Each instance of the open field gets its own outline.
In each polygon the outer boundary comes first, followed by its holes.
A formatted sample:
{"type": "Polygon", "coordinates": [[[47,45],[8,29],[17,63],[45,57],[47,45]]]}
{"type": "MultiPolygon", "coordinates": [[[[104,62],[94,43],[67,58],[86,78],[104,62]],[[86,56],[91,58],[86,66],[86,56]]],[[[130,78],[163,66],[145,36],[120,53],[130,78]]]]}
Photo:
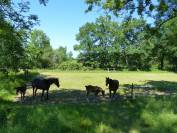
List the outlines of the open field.
{"type": "Polygon", "coordinates": [[[38,70],[38,72],[33,73],[29,79],[39,74],[42,76],[48,76],[57,77],[61,80],[61,85],[59,89],[54,85],[51,86],[51,90],[49,92],[49,101],[40,101],[40,91],[38,91],[38,96],[34,101],[31,96],[31,89],[27,90],[27,102],[22,103],[20,102],[13,102],[16,96],[15,95],[14,87],[23,82],[23,75],[10,76],[9,80],[1,77],[0,86],[0,132],[5,133],[24,133],[32,132],[37,133],[39,132],[44,133],[53,132],[80,133],[84,132],[99,133],[139,133],[143,132],[148,133],[173,133],[177,132],[177,94],[169,95],[163,95],[151,97],[150,95],[137,97],[133,100],[129,99],[118,99],[111,101],[108,97],[108,90],[106,89],[107,94],[105,100],[103,100],[99,97],[102,100],[87,102],[85,95],[84,86],[88,84],[98,85],[105,89],[105,77],[109,76],[109,77],[120,80],[121,88],[117,93],[122,96],[121,90],[128,84],[133,83],[139,85],[151,85],[159,91],[165,92],[171,89],[176,92],[177,86],[177,74],[168,72],[110,72],[112,73],[104,72],[63,72],[48,70],[38,70]]]}
{"type": "Polygon", "coordinates": [[[134,83],[135,84],[151,84],[152,81],[155,81],[160,82],[165,81],[170,83],[175,82],[177,81],[177,75],[176,73],[164,72],[112,72],[108,73],[107,71],[99,72],[92,71],[94,72],[60,72],[49,70],[45,71],[41,71],[39,70],[38,72],[43,75],[48,76],[58,77],[60,80],[61,84],[61,88],[72,89],[85,89],[84,85],[91,84],[101,86],[102,88],[106,88],[105,83],[105,78],[108,77],[112,77],[110,78],[119,80],[121,86],[128,84],[134,83]]]}

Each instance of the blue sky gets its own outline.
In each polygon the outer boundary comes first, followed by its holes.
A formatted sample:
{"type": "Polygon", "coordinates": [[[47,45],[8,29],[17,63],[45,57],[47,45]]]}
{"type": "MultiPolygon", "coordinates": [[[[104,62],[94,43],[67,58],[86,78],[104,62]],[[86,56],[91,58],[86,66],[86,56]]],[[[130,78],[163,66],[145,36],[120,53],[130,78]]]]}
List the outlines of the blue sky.
{"type": "Polygon", "coordinates": [[[31,14],[35,14],[38,15],[40,22],[40,26],[36,26],[35,28],[43,30],[49,37],[51,42],[52,47],[56,49],[60,46],[67,46],[68,51],[72,51],[75,57],[77,54],[73,49],[73,45],[77,44],[77,41],[75,40],[75,36],[78,32],[80,27],[86,23],[86,22],[90,22],[95,21],[95,19],[101,15],[101,12],[97,11],[96,11],[88,13],[83,12],[87,9],[87,5],[84,2],[84,0],[49,0],[49,3],[45,6],[39,4],[38,0],[31,0],[30,10],[31,14]]]}
{"type": "MultiPolygon", "coordinates": [[[[36,29],[40,29],[44,31],[50,39],[51,44],[54,49],[58,48],[60,46],[66,46],[68,51],[72,51],[74,56],[75,57],[76,57],[78,53],[77,52],[73,50],[73,46],[78,43],[75,39],[76,34],[79,32],[79,28],[85,24],[87,22],[92,22],[96,20],[102,13],[101,10],[95,9],[94,11],[87,13],[85,13],[86,8],[87,10],[87,6],[84,2],[84,0],[49,0],[47,6],[40,5],[38,0],[30,0],[30,13],[38,15],[40,21],[40,25],[39,26],[35,26],[36,29]]],[[[153,23],[153,20],[149,18],[146,18],[148,22],[149,23],[153,23]]],[[[120,21],[122,19],[118,18],[111,18],[116,21],[120,21]]]]}

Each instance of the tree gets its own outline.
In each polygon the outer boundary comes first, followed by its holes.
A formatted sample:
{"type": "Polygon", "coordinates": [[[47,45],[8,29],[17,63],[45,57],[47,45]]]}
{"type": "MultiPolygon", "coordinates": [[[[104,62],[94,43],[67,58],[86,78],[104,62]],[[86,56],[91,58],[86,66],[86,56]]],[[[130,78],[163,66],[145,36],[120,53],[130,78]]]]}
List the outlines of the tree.
{"type": "Polygon", "coordinates": [[[149,39],[149,34],[146,29],[146,23],[144,20],[140,19],[141,20],[133,19],[127,22],[123,22],[121,25],[122,30],[123,28],[121,50],[122,55],[121,58],[124,59],[124,62],[129,69],[134,69],[149,70],[151,66],[151,54],[153,47],[153,45],[149,39]]]}
{"type": "Polygon", "coordinates": [[[154,52],[157,58],[160,62],[159,68],[163,70],[165,66],[165,63],[167,66],[170,65],[171,65],[171,68],[169,69],[177,70],[177,42],[176,36],[177,34],[176,29],[177,31],[177,26],[176,22],[177,18],[173,18],[175,19],[172,19],[165,24],[159,29],[158,33],[154,38],[155,42],[155,46],[154,51],[156,52],[154,52]],[[168,62],[166,63],[164,62],[168,62]]]}
{"type": "MultiPolygon", "coordinates": [[[[177,63],[176,53],[177,49],[176,48],[176,37],[175,39],[176,34],[175,29],[176,31],[176,25],[174,21],[177,17],[177,1],[175,0],[138,0],[140,1],[132,0],[120,0],[122,1],[116,0],[85,0],[88,6],[87,12],[92,10],[95,7],[99,7],[104,10],[106,14],[110,14],[110,15],[114,14],[116,17],[120,17],[124,18],[122,22],[130,23],[133,18],[144,18],[146,21],[149,17],[150,18],[154,20],[154,23],[148,24],[145,29],[144,28],[143,34],[145,33],[144,43],[142,44],[148,44],[146,45],[142,45],[143,47],[139,50],[136,48],[132,48],[135,47],[131,45],[127,47],[127,44],[125,45],[127,50],[123,50],[125,51],[121,53],[124,54],[125,61],[128,67],[128,64],[138,64],[142,67],[143,64],[141,63],[142,57],[147,57],[146,59],[151,61],[155,63],[155,64],[159,64],[159,69],[163,69],[167,66],[169,66],[175,70],[177,70],[177,66],[176,61],[177,63]],[[144,54],[140,51],[146,51],[146,54],[148,49],[148,51],[152,50],[152,52],[147,52],[149,53],[144,55],[146,56],[140,56],[139,54],[143,55],[144,54]],[[139,60],[135,60],[134,56],[135,56],[140,59],[139,60]],[[129,58],[130,60],[127,59],[129,58]]],[[[126,40],[129,38],[133,38],[140,35],[141,37],[141,33],[135,34],[130,30],[128,34],[126,32],[126,40]]],[[[122,28],[126,30],[126,27],[122,28]]],[[[146,65],[150,66],[147,63],[146,65]]],[[[146,60],[145,63],[147,62],[146,60]]]]}
{"type": "Polygon", "coordinates": [[[59,67],[57,66],[60,65],[62,63],[73,59],[72,56],[72,52],[67,53],[67,47],[64,47],[60,46],[59,48],[54,50],[53,53],[54,51],[53,58],[53,63],[55,67],[59,67]]]}
{"type": "Polygon", "coordinates": [[[23,57],[24,51],[24,46],[26,39],[24,32],[21,30],[16,30],[10,23],[6,23],[8,22],[2,20],[1,22],[0,20],[0,25],[3,27],[0,27],[0,67],[3,68],[5,67],[10,69],[17,70],[20,65],[20,62],[23,57]]]}
{"type": "Polygon", "coordinates": [[[128,20],[133,17],[137,16],[137,15],[145,18],[150,17],[154,19],[155,20],[155,24],[159,27],[164,23],[171,19],[175,17],[177,17],[177,1],[175,0],[137,0],[139,1],[135,0],[85,0],[85,1],[88,6],[87,12],[90,11],[96,6],[100,7],[105,11],[109,13],[113,13],[116,16],[123,16],[124,19],[128,20]]]}
{"type": "Polygon", "coordinates": [[[38,19],[36,15],[30,15],[28,14],[29,8],[29,2],[27,1],[22,1],[17,4],[13,3],[13,1],[9,0],[0,0],[0,56],[1,54],[0,58],[1,64],[0,62],[0,67],[6,67],[8,68],[17,70],[22,64],[25,65],[22,62],[23,59],[24,61],[24,48],[27,41],[27,37],[26,30],[30,30],[34,25],[38,23],[38,19]]]}
{"type": "Polygon", "coordinates": [[[31,29],[34,25],[38,23],[38,17],[36,15],[28,14],[29,10],[29,3],[30,5],[29,1],[22,1],[19,3],[13,3],[13,1],[9,0],[0,0],[0,19],[6,21],[10,21],[13,28],[18,29],[31,29]]]}
{"type": "Polygon", "coordinates": [[[31,33],[30,37],[30,41],[28,46],[27,49],[28,53],[28,57],[31,62],[32,65],[33,63],[35,67],[44,68],[50,67],[52,63],[52,60],[51,60],[53,56],[53,50],[50,44],[50,40],[45,33],[41,30],[33,30],[31,33]]]}
{"type": "Polygon", "coordinates": [[[57,65],[62,63],[62,62],[66,61],[68,57],[67,56],[67,48],[65,47],[60,46],[58,49],[54,50],[54,61],[57,65]]]}
{"type": "Polygon", "coordinates": [[[101,17],[97,19],[95,23],[87,23],[83,26],[80,28],[79,32],[76,36],[77,41],[79,41],[79,45],[75,45],[75,50],[80,51],[80,56],[79,54],[80,61],[84,63],[84,65],[91,67],[96,68],[96,67],[105,68],[113,66],[117,67],[116,66],[118,65],[119,55],[119,45],[117,42],[118,39],[117,38],[118,36],[116,35],[118,30],[119,30],[118,24],[114,22],[112,22],[108,16],[104,17],[101,17]],[[115,55],[117,59],[115,60],[113,60],[113,58],[115,59],[115,55]]]}
{"type": "Polygon", "coordinates": [[[85,66],[93,67],[93,68],[97,67],[102,68],[114,67],[115,68],[122,67],[135,70],[138,69],[145,70],[149,70],[151,66],[151,61],[152,55],[151,57],[152,50],[154,46],[148,38],[149,36],[147,31],[146,33],[146,23],[143,19],[137,20],[138,19],[133,19],[127,22],[118,23],[111,20],[109,16],[105,16],[107,17],[101,17],[97,19],[95,23],[87,23],[79,29],[79,34],[77,34],[76,38],[79,42],[79,45],[75,45],[75,50],[78,50],[80,52],[79,56],[79,60],[82,61],[85,66]]]}

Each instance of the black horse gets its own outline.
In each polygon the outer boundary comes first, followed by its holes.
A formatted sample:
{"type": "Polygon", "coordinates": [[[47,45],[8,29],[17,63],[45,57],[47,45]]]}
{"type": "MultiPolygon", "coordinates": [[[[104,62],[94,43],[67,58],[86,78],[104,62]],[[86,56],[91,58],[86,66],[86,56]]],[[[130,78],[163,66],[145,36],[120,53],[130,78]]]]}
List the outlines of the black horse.
{"type": "Polygon", "coordinates": [[[109,83],[109,88],[110,98],[115,96],[116,92],[119,87],[119,82],[120,81],[111,79],[108,77],[106,77],[106,85],[107,87],[109,83]],[[113,91],[113,96],[111,96],[111,92],[113,91]]]}
{"type": "Polygon", "coordinates": [[[54,84],[59,88],[60,84],[59,85],[59,80],[56,78],[43,78],[39,77],[32,80],[33,95],[33,99],[35,95],[36,96],[37,89],[43,90],[42,91],[42,93],[41,100],[44,95],[44,92],[46,89],[47,93],[47,101],[48,99],[48,92],[51,84],[55,83],[54,84]]]}
{"type": "Polygon", "coordinates": [[[21,101],[24,100],[24,99],[26,92],[27,87],[25,83],[24,85],[14,88],[16,89],[16,94],[18,95],[20,92],[21,96],[21,101]]]}

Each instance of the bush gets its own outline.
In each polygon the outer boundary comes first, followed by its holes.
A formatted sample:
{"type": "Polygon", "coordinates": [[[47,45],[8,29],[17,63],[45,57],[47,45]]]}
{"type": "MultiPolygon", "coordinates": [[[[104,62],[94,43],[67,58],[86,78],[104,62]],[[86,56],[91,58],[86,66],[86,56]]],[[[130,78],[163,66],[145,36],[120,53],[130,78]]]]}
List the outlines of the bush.
{"type": "Polygon", "coordinates": [[[75,61],[67,61],[60,64],[58,68],[61,70],[81,70],[85,69],[82,64],[77,62],[78,61],[73,60],[75,61]]]}

